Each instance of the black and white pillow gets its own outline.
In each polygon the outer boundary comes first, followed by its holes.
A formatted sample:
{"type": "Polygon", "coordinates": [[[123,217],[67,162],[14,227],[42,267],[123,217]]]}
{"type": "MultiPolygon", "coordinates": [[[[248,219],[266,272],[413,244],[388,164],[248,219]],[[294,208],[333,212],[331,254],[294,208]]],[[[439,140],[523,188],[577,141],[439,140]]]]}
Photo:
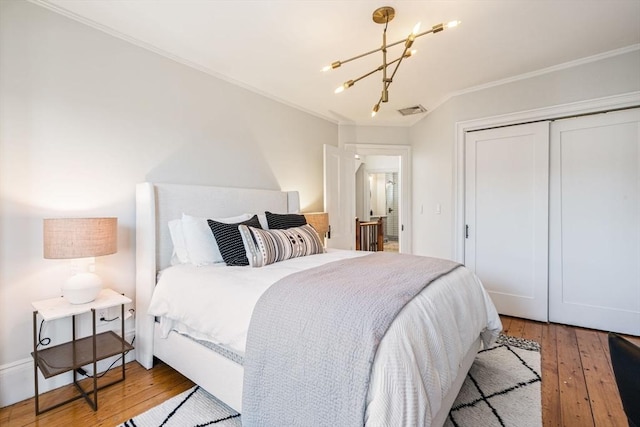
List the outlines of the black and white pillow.
{"type": "Polygon", "coordinates": [[[310,255],[324,253],[325,251],[322,243],[315,229],[309,225],[306,224],[300,227],[296,227],[282,230],[265,230],[244,225],[239,225],[239,230],[241,234],[249,264],[253,267],[261,267],[270,264],[288,259],[310,255]]]}
{"type": "Polygon", "coordinates": [[[299,227],[308,224],[304,215],[296,214],[278,214],[267,211],[265,213],[269,229],[271,230],[278,229],[286,229],[295,227],[299,227]]]}
{"type": "Polygon", "coordinates": [[[249,265],[244,246],[242,237],[238,228],[240,225],[244,225],[254,227],[258,229],[261,227],[257,215],[255,215],[249,219],[240,223],[230,224],[223,223],[212,220],[207,221],[213,233],[223,259],[226,264],[230,266],[245,266],[249,265]]]}

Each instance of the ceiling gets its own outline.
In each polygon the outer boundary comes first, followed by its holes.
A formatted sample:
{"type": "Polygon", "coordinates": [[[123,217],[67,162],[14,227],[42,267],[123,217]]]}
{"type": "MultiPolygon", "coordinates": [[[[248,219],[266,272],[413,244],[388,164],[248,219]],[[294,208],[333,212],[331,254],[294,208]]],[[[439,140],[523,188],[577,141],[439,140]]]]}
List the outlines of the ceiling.
{"type": "MultiPolygon", "coordinates": [[[[481,86],[620,49],[638,49],[640,45],[640,0],[450,0],[444,1],[372,0],[96,0],[33,0],[34,2],[223,79],[337,123],[409,126],[425,115],[403,116],[396,110],[420,104],[431,111],[451,96],[481,86]],[[416,23],[421,22],[423,31],[438,23],[459,19],[461,26],[415,39],[414,47],[418,55],[404,60],[389,89],[389,103],[383,103],[375,119],[370,114],[381,93],[381,73],[376,73],[340,94],[334,94],[335,88],[378,67],[382,62],[382,54],[378,52],[326,73],[319,70],[335,60],[342,60],[381,47],[383,26],[372,21],[372,13],[379,6],[393,6],[396,14],[387,31],[389,43],[406,38],[416,23]]],[[[388,50],[393,60],[400,55],[402,44],[388,50]]]]}

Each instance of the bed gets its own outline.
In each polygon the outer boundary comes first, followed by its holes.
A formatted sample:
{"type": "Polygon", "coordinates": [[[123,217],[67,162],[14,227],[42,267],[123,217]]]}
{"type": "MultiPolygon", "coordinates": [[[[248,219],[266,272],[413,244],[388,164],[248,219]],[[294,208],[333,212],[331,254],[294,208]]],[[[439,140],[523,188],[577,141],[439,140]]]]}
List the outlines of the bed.
{"type": "MultiPolygon", "coordinates": [[[[197,267],[180,265],[170,268],[173,246],[167,224],[185,213],[205,217],[229,217],[243,213],[278,212],[299,212],[299,198],[297,192],[168,184],[141,183],[136,190],[136,359],[147,369],[153,368],[154,356],[168,364],[239,412],[243,410],[243,384],[245,373],[243,365],[244,340],[231,333],[226,341],[211,346],[207,334],[200,335],[169,320],[171,308],[166,308],[166,320],[148,314],[153,296],[155,306],[162,297],[166,303],[178,298],[163,294],[164,284],[174,275],[183,283],[192,282],[184,277],[193,277],[195,282],[209,269],[216,275],[231,270],[234,282],[259,283],[263,290],[287,275],[287,271],[302,271],[345,259],[364,257],[368,255],[346,251],[329,251],[325,254],[296,258],[260,268],[212,266],[197,267]]],[[[365,425],[401,424],[442,425],[478,350],[496,337],[502,327],[492,303],[476,277],[461,266],[434,281],[402,309],[379,344],[371,370],[370,385],[367,395],[365,425]],[[404,371],[405,358],[431,366],[428,372],[419,373],[419,391],[415,392],[415,378],[403,379],[405,390],[399,393],[388,386],[397,372],[404,371]],[[423,321],[428,327],[415,328],[415,318],[424,318],[424,306],[442,307],[436,317],[423,321]],[[429,343],[424,348],[406,345],[407,341],[429,343]],[[461,282],[473,291],[463,293],[459,291],[461,282]],[[406,338],[407,330],[411,330],[411,338],[406,338]]],[[[248,298],[243,296],[242,301],[258,300],[260,292],[248,298]]],[[[253,301],[241,311],[251,313],[253,301]]],[[[250,320],[227,322],[238,325],[250,320]]],[[[214,313],[225,311],[210,309],[214,313]]]]}

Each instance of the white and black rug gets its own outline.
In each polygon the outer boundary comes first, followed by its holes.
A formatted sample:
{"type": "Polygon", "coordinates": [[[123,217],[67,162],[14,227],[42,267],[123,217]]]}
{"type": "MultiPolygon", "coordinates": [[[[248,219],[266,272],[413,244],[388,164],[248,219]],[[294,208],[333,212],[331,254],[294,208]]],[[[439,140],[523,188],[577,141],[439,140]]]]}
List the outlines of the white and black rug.
{"type": "Polygon", "coordinates": [[[538,427],[542,425],[541,404],[541,390],[540,345],[533,341],[500,335],[495,345],[479,353],[476,357],[446,422],[445,426],[463,427],[468,426],[497,426],[538,427]]]}
{"type": "MultiPolygon", "coordinates": [[[[444,426],[464,427],[469,426],[499,426],[516,427],[541,426],[540,360],[539,343],[501,335],[494,346],[480,352],[476,358],[444,426]]],[[[203,426],[230,427],[241,427],[240,415],[210,394],[197,386],[125,422],[119,427],[199,427],[203,426]]]]}
{"type": "Polygon", "coordinates": [[[123,423],[118,427],[202,427],[206,426],[225,427],[241,427],[240,414],[198,386],[194,387],[123,423]]]}

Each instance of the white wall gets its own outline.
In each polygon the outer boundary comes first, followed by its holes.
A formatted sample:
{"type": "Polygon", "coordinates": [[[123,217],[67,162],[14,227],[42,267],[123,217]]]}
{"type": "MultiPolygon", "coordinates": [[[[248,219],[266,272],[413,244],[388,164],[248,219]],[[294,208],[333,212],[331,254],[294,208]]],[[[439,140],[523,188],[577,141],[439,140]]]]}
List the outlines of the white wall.
{"type": "Polygon", "coordinates": [[[400,168],[400,157],[398,156],[366,155],[368,156],[362,156],[366,167],[367,171],[374,172],[398,172],[400,168]]]}
{"type": "Polygon", "coordinates": [[[457,122],[565,104],[632,92],[640,90],[640,50],[635,50],[620,55],[563,69],[533,77],[453,97],[411,128],[410,135],[413,157],[413,253],[448,258],[454,257],[454,174],[455,126],[457,122]],[[436,213],[436,205],[441,204],[441,214],[436,213]]]}
{"type": "MultiPolygon", "coordinates": [[[[135,184],[146,180],[300,191],[302,210],[322,211],[322,144],[338,145],[338,126],[187,67],[28,2],[0,0],[0,377],[13,367],[30,362],[32,300],[59,296],[59,284],[67,277],[66,262],[42,258],[42,219],[48,217],[79,216],[117,216],[119,221],[119,253],[97,259],[97,270],[108,286],[134,297],[135,184]]],[[[54,341],[65,338],[67,324],[49,326],[46,335],[53,335],[54,341]]],[[[20,393],[7,396],[6,384],[0,387],[0,407],[14,400],[20,393]]],[[[32,379],[25,378],[28,389],[33,393],[32,379]]]]}
{"type": "Polygon", "coordinates": [[[376,126],[360,126],[341,124],[339,127],[339,144],[341,147],[345,144],[355,143],[360,144],[398,145],[410,145],[410,129],[406,127],[376,126]]]}

